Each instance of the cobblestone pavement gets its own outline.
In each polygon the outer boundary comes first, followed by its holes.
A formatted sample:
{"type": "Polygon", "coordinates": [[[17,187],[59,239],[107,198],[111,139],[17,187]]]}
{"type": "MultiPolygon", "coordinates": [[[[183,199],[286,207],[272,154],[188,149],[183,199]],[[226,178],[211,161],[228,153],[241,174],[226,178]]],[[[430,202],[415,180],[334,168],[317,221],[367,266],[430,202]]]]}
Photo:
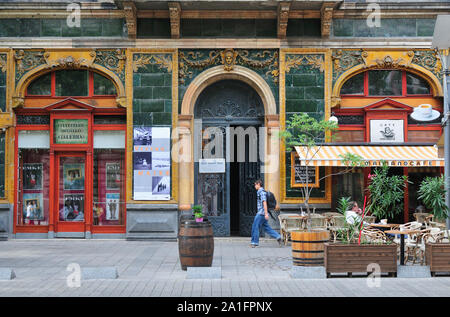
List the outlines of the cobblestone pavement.
{"type": "Polygon", "coordinates": [[[104,296],[138,297],[142,296],[185,297],[266,297],[372,296],[403,296],[407,297],[426,296],[450,296],[450,277],[420,278],[382,278],[380,287],[369,287],[366,278],[291,279],[291,246],[279,248],[274,240],[262,239],[260,248],[249,248],[249,239],[239,238],[215,239],[215,248],[213,266],[220,266],[222,270],[222,279],[187,279],[187,272],[181,270],[178,255],[178,242],[107,240],[67,240],[63,239],[45,240],[12,240],[0,242],[0,268],[12,268],[17,276],[14,280],[0,280],[0,296],[61,296],[65,297],[82,296],[104,296]],[[66,280],[71,273],[66,267],[71,263],[77,263],[82,267],[116,267],[120,278],[112,280],[81,280],[81,287],[69,288],[66,280]]]}

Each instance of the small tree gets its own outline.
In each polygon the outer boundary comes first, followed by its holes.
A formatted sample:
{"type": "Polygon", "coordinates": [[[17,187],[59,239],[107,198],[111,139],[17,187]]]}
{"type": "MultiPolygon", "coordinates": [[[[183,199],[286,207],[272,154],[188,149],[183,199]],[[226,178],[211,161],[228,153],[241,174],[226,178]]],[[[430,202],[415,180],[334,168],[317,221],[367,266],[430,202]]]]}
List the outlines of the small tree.
{"type": "Polygon", "coordinates": [[[418,198],[424,202],[426,208],[430,209],[435,218],[440,220],[444,220],[448,218],[448,207],[445,202],[445,196],[446,190],[444,174],[439,177],[427,177],[421,182],[420,187],[418,191],[418,198]]]}
{"type": "MultiPolygon", "coordinates": [[[[332,133],[339,128],[336,122],[324,120],[319,121],[311,117],[307,113],[293,114],[292,117],[286,121],[286,129],[280,132],[280,136],[285,140],[287,146],[291,148],[295,146],[301,147],[304,157],[300,158],[300,163],[304,162],[305,172],[308,176],[311,161],[315,158],[325,142],[332,140],[332,133]]],[[[320,178],[319,181],[334,175],[338,175],[350,172],[356,167],[361,165],[362,158],[358,155],[349,153],[340,156],[346,169],[337,173],[332,173],[320,178]]],[[[306,185],[300,189],[304,200],[304,204],[308,214],[307,227],[310,230],[311,214],[309,203],[310,196],[313,188],[309,186],[308,177],[306,177],[306,185]]]]}
{"type": "Polygon", "coordinates": [[[379,219],[385,218],[392,219],[403,210],[404,202],[404,192],[407,180],[407,176],[401,175],[396,175],[388,176],[389,167],[386,162],[382,162],[382,167],[375,169],[374,174],[369,176],[370,183],[367,189],[369,192],[369,202],[366,208],[366,210],[379,219]]]}

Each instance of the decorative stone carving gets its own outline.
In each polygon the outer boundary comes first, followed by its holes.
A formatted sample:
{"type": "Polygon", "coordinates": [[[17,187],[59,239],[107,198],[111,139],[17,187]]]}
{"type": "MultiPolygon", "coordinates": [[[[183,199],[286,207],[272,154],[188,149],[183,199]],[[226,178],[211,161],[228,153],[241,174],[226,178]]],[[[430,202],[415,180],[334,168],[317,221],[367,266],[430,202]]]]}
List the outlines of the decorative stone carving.
{"type": "Polygon", "coordinates": [[[308,55],[296,54],[294,55],[286,55],[285,70],[286,74],[290,72],[291,68],[295,67],[304,66],[311,66],[312,68],[319,69],[321,73],[322,72],[323,72],[325,68],[325,64],[323,55],[308,55]]]}
{"type": "Polygon", "coordinates": [[[133,66],[133,70],[134,72],[138,72],[140,68],[144,68],[148,65],[159,65],[159,69],[165,68],[169,74],[170,73],[171,73],[173,68],[171,54],[136,54],[134,55],[133,66]]]}
{"type": "Polygon", "coordinates": [[[435,76],[441,80],[442,80],[442,63],[437,50],[428,50],[424,51],[414,51],[414,56],[412,59],[412,63],[419,65],[432,72],[435,76]]]}
{"type": "Polygon", "coordinates": [[[91,55],[94,56],[94,62],[97,64],[105,67],[116,74],[124,83],[125,79],[125,72],[126,54],[124,49],[115,49],[111,50],[98,50],[91,52],[91,55]]]}
{"type": "Polygon", "coordinates": [[[168,4],[169,8],[169,13],[171,29],[171,37],[175,39],[181,38],[180,37],[180,27],[181,11],[181,7],[180,3],[176,2],[171,2],[168,4]]]}
{"type": "Polygon", "coordinates": [[[272,78],[274,83],[278,83],[279,71],[278,51],[272,50],[267,50],[259,51],[226,49],[224,50],[212,50],[208,52],[198,51],[179,52],[179,78],[180,84],[185,84],[185,78],[192,78],[193,74],[193,70],[201,70],[214,65],[223,65],[225,71],[232,71],[234,65],[240,65],[255,69],[267,69],[265,75],[272,78]]]}
{"type": "Polygon", "coordinates": [[[23,97],[13,96],[12,99],[12,108],[23,107],[24,105],[24,101],[25,101],[23,97]]]}
{"type": "Polygon", "coordinates": [[[0,55],[0,68],[3,73],[6,72],[7,68],[7,66],[6,55],[2,55],[4,54],[0,55]]]}
{"type": "Polygon", "coordinates": [[[237,52],[232,49],[225,49],[220,53],[222,58],[222,63],[224,66],[224,70],[229,71],[233,70],[233,66],[235,65],[236,61],[237,52]]]}
{"type": "Polygon", "coordinates": [[[322,5],[321,12],[321,36],[324,38],[328,38],[330,35],[331,26],[332,22],[333,12],[334,3],[330,4],[331,3],[325,3],[322,5]]]}
{"type": "Polygon", "coordinates": [[[41,50],[37,51],[31,51],[19,50],[14,53],[15,65],[16,65],[15,69],[16,75],[15,73],[16,82],[28,71],[40,65],[45,64],[44,53],[45,52],[41,50]]]}
{"type": "Polygon", "coordinates": [[[124,1],[123,4],[123,8],[124,14],[126,21],[126,25],[128,32],[128,37],[133,39],[136,38],[137,32],[137,20],[136,9],[135,5],[133,1],[124,1]]]}
{"type": "Polygon", "coordinates": [[[277,23],[278,25],[277,30],[277,34],[278,38],[283,39],[287,38],[286,37],[287,26],[288,24],[289,12],[291,3],[289,2],[280,2],[278,5],[277,23]]]}

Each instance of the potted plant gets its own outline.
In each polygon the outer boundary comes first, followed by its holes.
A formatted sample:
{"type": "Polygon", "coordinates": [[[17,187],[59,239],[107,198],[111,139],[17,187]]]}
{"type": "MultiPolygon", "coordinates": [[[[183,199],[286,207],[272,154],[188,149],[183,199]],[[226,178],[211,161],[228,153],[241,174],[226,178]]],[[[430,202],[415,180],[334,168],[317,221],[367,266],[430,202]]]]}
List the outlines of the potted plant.
{"type": "Polygon", "coordinates": [[[325,268],[327,277],[330,277],[331,273],[347,273],[349,277],[354,273],[363,273],[372,272],[373,264],[376,263],[380,269],[380,273],[388,273],[392,276],[396,276],[397,270],[397,245],[386,239],[384,235],[374,230],[363,229],[369,238],[363,237],[359,244],[359,233],[361,229],[361,221],[355,221],[352,223],[346,223],[343,229],[338,230],[338,236],[341,241],[336,243],[325,243],[325,268]]]}
{"type": "Polygon", "coordinates": [[[425,177],[421,183],[418,192],[418,197],[424,204],[427,209],[433,214],[436,221],[439,222],[444,222],[448,217],[448,207],[445,202],[445,195],[446,191],[444,175],[439,176],[441,177],[425,177]]]}
{"type": "MultiPolygon", "coordinates": [[[[305,113],[293,114],[286,122],[286,129],[280,132],[280,137],[284,139],[288,147],[299,147],[305,156],[300,158],[300,162],[304,168],[305,175],[309,175],[309,169],[314,167],[310,166],[310,163],[318,153],[325,141],[329,141],[332,137],[332,132],[337,130],[338,126],[336,122],[329,120],[321,120],[319,121],[305,113]]],[[[306,224],[306,232],[302,231],[295,231],[291,233],[291,238],[293,242],[292,247],[294,265],[304,265],[308,266],[323,265],[323,242],[329,240],[329,232],[326,230],[312,230],[311,221],[311,209],[309,201],[313,188],[309,183],[308,177],[306,177],[306,183],[301,188],[301,193],[307,213],[306,224]]],[[[343,163],[347,168],[340,172],[326,175],[318,180],[319,182],[328,177],[350,172],[362,162],[362,157],[351,153],[347,153],[341,156],[343,163]]]]}
{"type": "Polygon", "coordinates": [[[404,191],[406,186],[406,182],[408,182],[407,176],[401,175],[396,175],[388,176],[389,166],[384,162],[382,162],[382,167],[375,169],[374,174],[369,175],[369,185],[367,189],[369,193],[369,201],[367,205],[366,212],[380,219],[388,219],[391,221],[399,214],[403,211],[404,195],[404,191]]]}
{"type": "Polygon", "coordinates": [[[203,222],[204,213],[203,215],[202,210],[202,205],[194,205],[193,208],[193,212],[196,222],[203,222]]]}
{"type": "MultiPolygon", "coordinates": [[[[425,178],[420,185],[418,192],[418,198],[422,200],[426,208],[433,214],[436,221],[443,223],[449,216],[448,207],[445,203],[445,196],[446,192],[445,179],[443,175],[439,177],[425,177],[425,178]]],[[[444,232],[442,231],[435,234],[430,233],[424,237],[426,244],[425,243],[426,264],[430,266],[431,274],[434,276],[436,272],[450,272],[450,242],[442,242],[444,237],[444,232]]]]}

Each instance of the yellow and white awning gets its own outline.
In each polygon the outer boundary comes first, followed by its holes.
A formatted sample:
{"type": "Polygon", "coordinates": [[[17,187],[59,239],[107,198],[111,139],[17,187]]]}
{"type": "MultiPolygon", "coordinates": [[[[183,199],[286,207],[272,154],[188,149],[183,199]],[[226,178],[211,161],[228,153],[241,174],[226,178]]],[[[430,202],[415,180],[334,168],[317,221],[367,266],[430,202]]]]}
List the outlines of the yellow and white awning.
{"type": "Polygon", "coordinates": [[[295,146],[295,149],[299,156],[301,165],[318,166],[339,166],[346,167],[341,156],[347,153],[358,155],[363,158],[363,166],[369,167],[382,165],[382,161],[386,161],[390,167],[440,167],[444,166],[444,159],[438,157],[438,148],[434,146],[371,146],[367,145],[359,146],[331,145],[324,145],[308,151],[307,147],[295,146]]]}

